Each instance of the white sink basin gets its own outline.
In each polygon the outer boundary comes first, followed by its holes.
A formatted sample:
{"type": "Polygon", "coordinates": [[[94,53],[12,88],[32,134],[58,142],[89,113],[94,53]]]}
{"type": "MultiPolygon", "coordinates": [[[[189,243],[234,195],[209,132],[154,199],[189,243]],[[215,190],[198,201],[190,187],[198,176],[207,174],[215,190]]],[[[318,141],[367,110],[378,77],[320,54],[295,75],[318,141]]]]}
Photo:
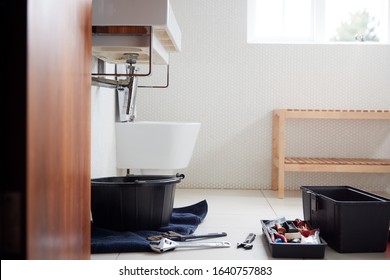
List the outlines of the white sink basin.
{"type": "Polygon", "coordinates": [[[132,122],[116,123],[116,154],[117,168],[126,169],[140,169],[142,174],[174,174],[177,169],[182,169],[187,167],[192,156],[200,127],[200,123],[170,122],[163,122],[138,121],[132,122]]]}

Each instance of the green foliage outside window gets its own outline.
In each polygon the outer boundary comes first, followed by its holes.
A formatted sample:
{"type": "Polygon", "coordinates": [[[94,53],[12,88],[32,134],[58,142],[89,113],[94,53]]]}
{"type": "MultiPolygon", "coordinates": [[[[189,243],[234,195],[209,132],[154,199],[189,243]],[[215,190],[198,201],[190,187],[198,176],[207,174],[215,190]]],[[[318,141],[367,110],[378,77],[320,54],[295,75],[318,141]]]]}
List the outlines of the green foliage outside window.
{"type": "Polygon", "coordinates": [[[336,35],[329,40],[334,41],[357,41],[355,40],[364,41],[379,41],[379,38],[376,33],[375,28],[380,24],[375,19],[375,17],[370,16],[366,9],[363,12],[359,11],[350,14],[350,18],[346,21],[340,23],[342,24],[336,30],[336,35]]]}

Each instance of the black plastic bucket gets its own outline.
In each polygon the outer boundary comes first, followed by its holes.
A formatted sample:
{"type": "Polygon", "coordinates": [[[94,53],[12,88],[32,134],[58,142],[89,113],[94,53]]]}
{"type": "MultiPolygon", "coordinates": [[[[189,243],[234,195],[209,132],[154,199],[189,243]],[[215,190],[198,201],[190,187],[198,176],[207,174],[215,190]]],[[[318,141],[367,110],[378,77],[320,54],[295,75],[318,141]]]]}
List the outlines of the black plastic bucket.
{"type": "Polygon", "coordinates": [[[92,221],[94,225],[100,227],[118,231],[141,230],[155,230],[161,227],[169,224],[172,213],[176,186],[184,177],[183,173],[171,176],[159,175],[141,176],[135,175],[125,176],[96,178],[91,180],[91,203],[92,221]]]}
{"type": "Polygon", "coordinates": [[[304,219],[309,222],[313,227],[317,227],[321,230],[321,235],[328,244],[332,248],[340,253],[357,253],[382,252],[386,251],[389,233],[390,217],[390,199],[377,195],[349,186],[302,186],[302,195],[304,219]]]}

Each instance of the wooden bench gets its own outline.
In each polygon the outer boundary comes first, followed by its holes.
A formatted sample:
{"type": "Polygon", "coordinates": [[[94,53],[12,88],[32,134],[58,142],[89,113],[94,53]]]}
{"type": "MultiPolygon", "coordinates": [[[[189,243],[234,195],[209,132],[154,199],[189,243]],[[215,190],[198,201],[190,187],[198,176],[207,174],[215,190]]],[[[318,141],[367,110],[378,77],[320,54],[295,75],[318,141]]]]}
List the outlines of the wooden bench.
{"type": "Polygon", "coordinates": [[[278,198],[284,198],[285,172],[344,172],[367,173],[390,173],[390,159],[349,158],[320,158],[290,157],[286,157],[285,152],[285,128],[287,119],[331,119],[370,120],[390,120],[390,110],[333,110],[311,109],[275,109],[273,115],[273,139],[272,162],[272,190],[278,190],[278,198]]]}

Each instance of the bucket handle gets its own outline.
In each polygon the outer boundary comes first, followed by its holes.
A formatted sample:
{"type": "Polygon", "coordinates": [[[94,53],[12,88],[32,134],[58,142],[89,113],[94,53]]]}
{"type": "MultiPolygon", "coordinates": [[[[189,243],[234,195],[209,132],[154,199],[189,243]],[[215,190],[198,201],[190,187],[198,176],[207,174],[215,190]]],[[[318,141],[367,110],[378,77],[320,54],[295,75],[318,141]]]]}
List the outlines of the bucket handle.
{"type": "Polygon", "coordinates": [[[315,193],[309,190],[306,190],[306,193],[310,195],[310,208],[312,212],[317,212],[319,209],[318,195],[315,193]]]}

